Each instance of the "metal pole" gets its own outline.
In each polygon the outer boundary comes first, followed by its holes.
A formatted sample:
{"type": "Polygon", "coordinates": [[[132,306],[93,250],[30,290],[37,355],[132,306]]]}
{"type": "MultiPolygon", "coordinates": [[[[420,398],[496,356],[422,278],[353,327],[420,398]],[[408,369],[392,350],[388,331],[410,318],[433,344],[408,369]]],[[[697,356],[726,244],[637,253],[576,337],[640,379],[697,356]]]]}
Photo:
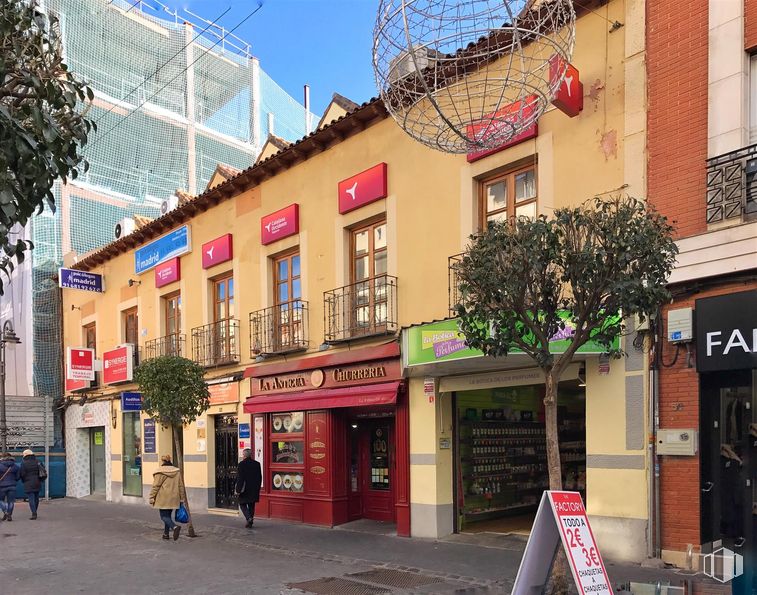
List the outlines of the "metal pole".
{"type": "Polygon", "coordinates": [[[44,457],[45,461],[44,463],[45,467],[48,471],[48,478],[47,483],[45,486],[45,499],[50,500],[51,471],[49,460],[49,450],[50,446],[49,431],[50,426],[48,417],[51,413],[50,406],[50,399],[47,393],[44,397],[45,408],[44,415],[44,457]]]}
{"type": "Polygon", "coordinates": [[[4,340],[0,337],[0,451],[3,453],[7,452],[7,430],[5,386],[6,376],[5,349],[6,344],[4,340]]]}

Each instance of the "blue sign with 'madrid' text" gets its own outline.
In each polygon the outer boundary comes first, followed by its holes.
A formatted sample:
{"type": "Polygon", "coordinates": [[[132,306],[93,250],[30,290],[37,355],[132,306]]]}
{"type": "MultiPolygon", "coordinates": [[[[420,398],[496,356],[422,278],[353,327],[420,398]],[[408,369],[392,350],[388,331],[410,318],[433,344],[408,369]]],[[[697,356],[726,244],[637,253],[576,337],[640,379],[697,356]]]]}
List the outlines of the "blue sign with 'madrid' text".
{"type": "Polygon", "coordinates": [[[238,426],[239,439],[250,439],[250,423],[240,423],[238,426]]]}
{"type": "Polygon", "coordinates": [[[83,271],[65,268],[59,268],[59,287],[73,289],[104,293],[104,280],[102,275],[83,271]]]}
{"type": "Polygon", "coordinates": [[[141,411],[142,407],[142,394],[138,392],[121,392],[121,405],[122,411],[141,411]]]}
{"type": "Polygon", "coordinates": [[[140,274],[153,268],[157,265],[167,260],[187,253],[191,250],[190,233],[189,226],[185,225],[171,232],[136,250],[135,255],[135,273],[140,274]]]}

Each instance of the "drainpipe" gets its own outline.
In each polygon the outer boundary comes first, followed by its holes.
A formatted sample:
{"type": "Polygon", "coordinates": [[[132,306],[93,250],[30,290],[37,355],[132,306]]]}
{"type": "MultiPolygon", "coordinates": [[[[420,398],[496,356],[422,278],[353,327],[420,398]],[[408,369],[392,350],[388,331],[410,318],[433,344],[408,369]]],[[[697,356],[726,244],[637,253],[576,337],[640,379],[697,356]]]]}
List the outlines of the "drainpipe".
{"type": "Polygon", "coordinates": [[[311,130],[310,111],[310,88],[308,84],[304,84],[304,97],[305,119],[305,125],[306,135],[310,134],[311,130]]]}

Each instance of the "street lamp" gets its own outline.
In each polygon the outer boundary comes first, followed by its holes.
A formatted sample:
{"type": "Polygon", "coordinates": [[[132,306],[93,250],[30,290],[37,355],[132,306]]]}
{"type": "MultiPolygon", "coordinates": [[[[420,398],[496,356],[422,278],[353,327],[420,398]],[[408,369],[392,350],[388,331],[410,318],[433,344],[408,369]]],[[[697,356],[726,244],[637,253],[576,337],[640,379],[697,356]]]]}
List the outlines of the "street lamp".
{"type": "Polygon", "coordinates": [[[21,343],[20,339],[16,336],[11,320],[6,320],[3,324],[0,336],[0,452],[4,453],[7,452],[7,433],[8,435],[6,412],[5,383],[6,379],[6,370],[5,351],[6,343],[17,344],[21,343]]]}

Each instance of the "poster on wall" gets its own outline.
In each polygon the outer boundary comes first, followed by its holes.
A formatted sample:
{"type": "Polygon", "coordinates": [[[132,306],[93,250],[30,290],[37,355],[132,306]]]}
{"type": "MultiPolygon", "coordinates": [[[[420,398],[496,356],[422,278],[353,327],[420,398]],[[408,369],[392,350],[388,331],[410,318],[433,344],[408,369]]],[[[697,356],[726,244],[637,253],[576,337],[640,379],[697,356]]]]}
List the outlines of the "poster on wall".
{"type": "Polygon", "coordinates": [[[308,441],[307,480],[309,493],[329,494],[329,474],[327,416],[325,412],[309,412],[308,417],[308,441]]]}
{"type": "MultiPolygon", "coordinates": [[[[264,416],[256,416],[254,419],[254,459],[259,462],[261,466],[261,469],[264,469],[264,416]]],[[[264,473],[262,477],[265,477],[264,473]]]]}
{"type": "Polygon", "coordinates": [[[144,453],[156,453],[156,427],[154,419],[149,418],[144,420],[144,438],[143,442],[144,446],[144,453]]]}

